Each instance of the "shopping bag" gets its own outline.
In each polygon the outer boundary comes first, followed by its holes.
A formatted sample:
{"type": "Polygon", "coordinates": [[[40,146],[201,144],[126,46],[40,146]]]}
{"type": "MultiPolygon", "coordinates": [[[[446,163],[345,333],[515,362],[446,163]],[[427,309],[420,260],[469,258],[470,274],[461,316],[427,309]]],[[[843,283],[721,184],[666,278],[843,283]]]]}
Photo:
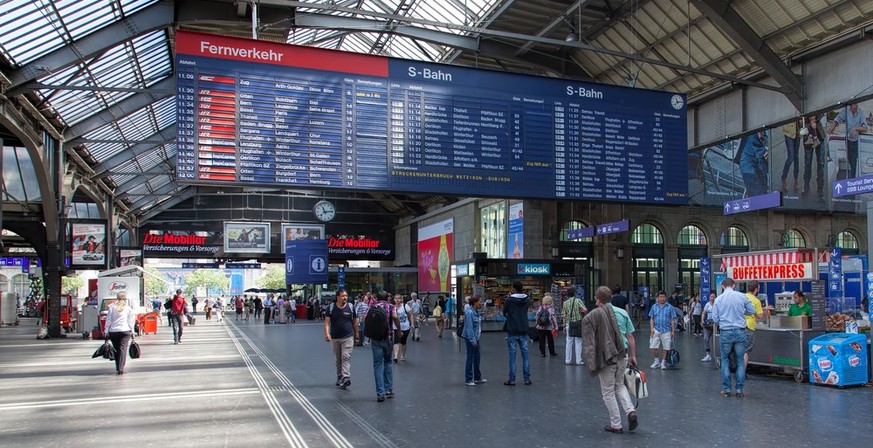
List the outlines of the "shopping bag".
{"type": "Polygon", "coordinates": [[[648,394],[645,374],[636,366],[628,366],[625,372],[625,385],[630,395],[638,399],[647,398],[648,394]]]}
{"type": "Polygon", "coordinates": [[[138,344],[135,340],[131,340],[131,341],[128,352],[129,352],[129,357],[133,359],[137,359],[140,358],[141,354],[141,350],[139,345],[138,344]]]}
{"type": "Polygon", "coordinates": [[[114,360],[115,354],[115,349],[107,339],[92,355],[92,358],[99,358],[101,357],[105,359],[114,360]]]}

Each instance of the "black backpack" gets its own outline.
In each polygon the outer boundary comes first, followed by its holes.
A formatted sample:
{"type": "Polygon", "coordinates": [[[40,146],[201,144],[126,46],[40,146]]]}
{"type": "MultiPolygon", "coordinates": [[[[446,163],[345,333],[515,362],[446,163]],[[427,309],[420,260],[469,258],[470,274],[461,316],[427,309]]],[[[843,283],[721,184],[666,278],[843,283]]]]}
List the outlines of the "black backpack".
{"type": "Polygon", "coordinates": [[[166,310],[171,310],[173,305],[173,299],[166,299],[168,300],[164,302],[164,305],[163,305],[166,310]]]}
{"type": "Polygon", "coordinates": [[[550,321],[547,309],[543,308],[537,315],[536,320],[536,324],[539,326],[543,327],[547,327],[550,325],[550,321]]]}
{"type": "Polygon", "coordinates": [[[365,317],[364,324],[364,335],[373,340],[384,340],[388,338],[388,319],[386,311],[380,306],[373,305],[369,309],[365,317]]]}

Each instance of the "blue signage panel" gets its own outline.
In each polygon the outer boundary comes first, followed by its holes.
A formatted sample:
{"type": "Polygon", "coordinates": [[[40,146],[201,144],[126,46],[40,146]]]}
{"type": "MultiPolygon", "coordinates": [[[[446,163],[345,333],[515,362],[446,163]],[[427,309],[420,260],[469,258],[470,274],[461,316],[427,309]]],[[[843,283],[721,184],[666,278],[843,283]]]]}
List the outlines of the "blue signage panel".
{"type": "Polygon", "coordinates": [[[345,267],[343,266],[339,266],[338,269],[338,284],[336,288],[341,289],[345,288],[345,267]]]}
{"type": "Polygon", "coordinates": [[[550,275],[550,264],[546,263],[519,263],[517,266],[517,274],[522,275],[550,275]]]}
{"type": "Polygon", "coordinates": [[[779,207],[782,205],[782,196],[780,191],[776,191],[769,193],[725,202],[723,209],[724,215],[728,215],[764,209],[779,207]]]}
{"type": "Polygon", "coordinates": [[[261,263],[246,263],[228,262],[224,264],[226,269],[261,269],[261,263]]]}
{"type": "Polygon", "coordinates": [[[835,198],[873,192],[873,175],[869,175],[867,176],[838,180],[833,182],[832,195],[835,198]]]}
{"type": "Polygon", "coordinates": [[[702,305],[705,305],[706,301],[708,301],[711,290],[711,260],[707,257],[700,258],[700,300],[702,305]]]}
{"type": "Polygon", "coordinates": [[[568,232],[568,239],[573,240],[586,238],[590,238],[594,236],[596,228],[592,226],[593,227],[588,227],[576,230],[572,230],[568,232]]]}
{"type": "Polygon", "coordinates": [[[843,298],[843,282],[842,259],[841,248],[835,247],[830,250],[830,259],[828,265],[828,298],[833,299],[843,298]]]}
{"type": "Polygon", "coordinates": [[[177,181],[183,183],[269,185],[299,188],[373,190],[483,196],[677,204],[688,204],[686,97],[681,94],[420,62],[180,31],[176,34],[177,100],[177,181]]]}
{"type": "Polygon", "coordinates": [[[285,247],[286,263],[286,284],[323,284],[328,282],[328,257],[327,240],[288,240],[285,247]]]}
{"type": "Polygon", "coordinates": [[[232,295],[242,295],[244,291],[244,281],[243,272],[235,270],[231,273],[230,280],[230,289],[229,293],[232,295]]]}
{"type": "Polygon", "coordinates": [[[182,262],[182,269],[218,269],[220,264],[216,262],[212,263],[202,263],[182,262]]]}
{"type": "Polygon", "coordinates": [[[626,232],[629,230],[629,220],[623,220],[621,221],[602,224],[596,226],[596,231],[597,235],[626,232]]]}
{"type": "Polygon", "coordinates": [[[464,277],[469,276],[469,264],[465,263],[464,264],[460,264],[456,266],[457,277],[464,277]]]}

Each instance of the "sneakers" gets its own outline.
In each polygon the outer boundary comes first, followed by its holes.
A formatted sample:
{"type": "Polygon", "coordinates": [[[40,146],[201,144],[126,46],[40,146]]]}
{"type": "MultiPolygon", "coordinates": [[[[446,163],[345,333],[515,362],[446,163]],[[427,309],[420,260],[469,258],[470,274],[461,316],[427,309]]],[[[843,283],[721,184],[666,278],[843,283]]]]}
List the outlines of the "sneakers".
{"type": "Polygon", "coordinates": [[[386,398],[393,398],[395,395],[396,394],[392,391],[387,391],[385,395],[386,398]]]}
{"type": "Polygon", "coordinates": [[[487,383],[487,379],[481,378],[483,379],[475,380],[474,379],[474,383],[478,384],[487,383]]]}
{"type": "Polygon", "coordinates": [[[712,358],[710,354],[706,354],[706,356],[700,360],[703,362],[708,362],[712,361],[712,358]]]}
{"type": "Polygon", "coordinates": [[[657,369],[660,365],[661,362],[660,359],[655,359],[655,360],[650,367],[650,369],[657,369]]]}
{"type": "Polygon", "coordinates": [[[471,381],[465,383],[467,387],[468,386],[475,386],[476,384],[475,382],[471,381]]]}
{"type": "Polygon", "coordinates": [[[632,431],[637,428],[638,424],[638,420],[637,415],[635,411],[631,411],[627,416],[628,418],[629,426],[629,430],[632,431]]]}
{"type": "Polygon", "coordinates": [[[343,380],[339,386],[341,389],[345,390],[349,387],[351,383],[350,378],[347,377],[343,379],[343,380]]]}
{"type": "Polygon", "coordinates": [[[666,361],[664,360],[663,359],[660,363],[660,369],[662,370],[666,370],[667,368],[666,361]]]}
{"type": "Polygon", "coordinates": [[[384,395],[377,395],[377,402],[384,402],[386,398],[385,397],[384,395]]]}

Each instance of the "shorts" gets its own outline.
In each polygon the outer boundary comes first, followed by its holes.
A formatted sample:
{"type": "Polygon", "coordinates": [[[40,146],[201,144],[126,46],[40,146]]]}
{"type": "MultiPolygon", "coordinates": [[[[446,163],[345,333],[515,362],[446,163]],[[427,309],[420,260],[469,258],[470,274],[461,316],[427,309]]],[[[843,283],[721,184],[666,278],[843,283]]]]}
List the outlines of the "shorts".
{"type": "Polygon", "coordinates": [[[653,333],[651,337],[650,336],[649,347],[651,349],[656,349],[661,348],[665,350],[669,350],[671,346],[672,340],[671,334],[668,332],[663,333],[653,333]]]}
{"type": "Polygon", "coordinates": [[[746,332],[747,334],[745,346],[745,353],[751,353],[754,347],[754,345],[755,331],[749,330],[747,328],[746,332]]]}

